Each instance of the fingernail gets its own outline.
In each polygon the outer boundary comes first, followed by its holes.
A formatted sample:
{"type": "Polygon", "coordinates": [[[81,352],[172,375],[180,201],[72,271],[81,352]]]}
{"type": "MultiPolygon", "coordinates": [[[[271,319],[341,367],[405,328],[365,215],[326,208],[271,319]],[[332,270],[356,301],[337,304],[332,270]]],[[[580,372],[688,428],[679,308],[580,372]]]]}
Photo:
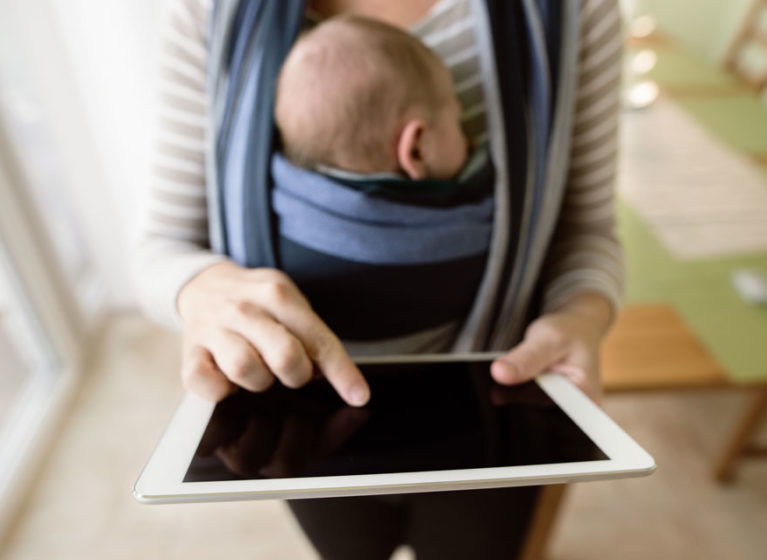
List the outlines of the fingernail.
{"type": "Polygon", "coordinates": [[[364,385],[357,385],[351,389],[350,394],[350,402],[355,406],[361,406],[365,405],[368,401],[370,397],[370,392],[368,387],[364,385]]]}
{"type": "Polygon", "coordinates": [[[498,359],[493,365],[493,371],[495,375],[503,378],[505,382],[510,382],[514,380],[516,376],[516,370],[513,365],[506,361],[502,359],[498,359]]]}

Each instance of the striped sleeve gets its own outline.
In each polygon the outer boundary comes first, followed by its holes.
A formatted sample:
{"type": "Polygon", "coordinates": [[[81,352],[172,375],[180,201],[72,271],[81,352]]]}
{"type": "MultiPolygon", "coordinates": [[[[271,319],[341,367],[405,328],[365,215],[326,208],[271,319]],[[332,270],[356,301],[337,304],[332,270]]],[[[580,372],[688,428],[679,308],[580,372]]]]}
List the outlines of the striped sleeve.
{"type": "Polygon", "coordinates": [[[586,0],[582,8],[579,62],[579,86],[576,103],[568,180],[560,216],[544,270],[544,310],[555,309],[577,293],[595,292],[603,295],[610,301],[615,315],[622,294],[624,275],[623,254],[616,234],[614,195],[616,177],[622,53],[622,37],[619,10],[616,0],[586,0]]]}
{"type": "Polygon", "coordinates": [[[205,190],[206,81],[206,32],[210,0],[175,0],[169,5],[160,45],[156,128],[152,155],[150,180],[143,198],[139,234],[136,245],[134,269],[140,304],[149,315],[165,324],[179,326],[180,322],[176,306],[177,294],[189,280],[205,268],[224,258],[209,251],[205,190]]]}

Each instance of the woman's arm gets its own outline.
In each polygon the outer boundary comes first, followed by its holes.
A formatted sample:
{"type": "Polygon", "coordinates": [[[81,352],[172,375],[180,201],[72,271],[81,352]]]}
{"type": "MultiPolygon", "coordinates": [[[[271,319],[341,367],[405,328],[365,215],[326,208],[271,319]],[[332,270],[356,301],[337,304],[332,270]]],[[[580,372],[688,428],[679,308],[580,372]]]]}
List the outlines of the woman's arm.
{"type": "Polygon", "coordinates": [[[600,294],[608,301],[614,315],[619,304],[623,283],[624,267],[622,251],[616,233],[614,196],[617,162],[622,54],[622,36],[619,10],[616,0],[588,0],[583,6],[578,95],[576,103],[568,182],[558,223],[544,269],[544,312],[559,308],[575,295],[585,292],[600,294]]]}
{"type": "Polygon", "coordinates": [[[501,383],[517,383],[531,378],[546,369],[558,371],[570,377],[595,400],[599,399],[601,388],[599,377],[599,347],[617,311],[622,290],[624,271],[623,255],[615,231],[614,196],[616,170],[622,53],[622,40],[619,10],[616,0],[587,0],[582,8],[581,43],[579,58],[579,86],[573,132],[568,182],[558,223],[544,267],[542,280],[544,284],[543,314],[527,328],[523,342],[493,364],[493,377],[501,383]]]}
{"type": "Polygon", "coordinates": [[[184,327],[184,338],[181,375],[186,388],[210,400],[220,400],[239,386],[255,391],[266,389],[275,379],[292,388],[309,382],[316,366],[348,404],[363,405],[369,398],[369,387],[337,338],[319,318],[292,282],[281,272],[269,269],[245,269],[208,250],[208,236],[204,158],[207,123],[206,72],[206,35],[210,6],[208,0],[176,0],[172,6],[163,42],[160,111],[152,181],[147,196],[137,252],[137,282],[142,305],[149,314],[162,321],[184,327]]]}
{"type": "Polygon", "coordinates": [[[143,199],[140,228],[136,251],[135,274],[141,306],[148,315],[165,324],[181,327],[177,305],[178,294],[189,280],[214,263],[221,262],[224,258],[209,251],[204,168],[206,118],[206,39],[209,1],[203,0],[176,0],[170,3],[161,39],[159,61],[156,136],[152,157],[151,181],[143,199]]]}

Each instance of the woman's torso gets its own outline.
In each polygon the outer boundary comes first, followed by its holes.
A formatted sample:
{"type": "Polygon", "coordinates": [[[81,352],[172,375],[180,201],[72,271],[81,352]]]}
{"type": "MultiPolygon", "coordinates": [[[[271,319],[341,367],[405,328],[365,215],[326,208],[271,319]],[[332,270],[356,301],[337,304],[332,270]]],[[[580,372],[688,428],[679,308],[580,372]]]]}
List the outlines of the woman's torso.
{"type": "MultiPolygon", "coordinates": [[[[192,277],[223,258],[209,251],[205,172],[206,130],[208,126],[206,79],[208,63],[207,48],[211,0],[172,0],[163,30],[158,87],[158,117],[152,161],[153,172],[142,206],[140,233],[136,248],[136,282],[142,306],[150,316],[168,325],[181,326],[175,302],[180,291],[192,277]]],[[[572,150],[569,165],[567,195],[564,205],[567,219],[561,239],[557,238],[557,250],[544,282],[550,304],[562,301],[571,292],[587,289],[608,295],[612,301],[617,301],[622,270],[618,246],[613,234],[612,199],[617,121],[617,93],[620,80],[620,20],[615,0],[585,0],[580,11],[578,74],[579,93],[573,120],[572,150]],[[562,259],[562,254],[577,254],[578,258],[562,259]]],[[[431,13],[455,3],[474,8],[478,4],[469,0],[454,2],[443,0],[432,5],[431,13]]],[[[479,71],[472,75],[454,71],[455,83],[479,78],[479,71]]],[[[483,79],[492,81],[493,69],[488,65],[481,73],[483,79]]],[[[381,346],[381,352],[397,351],[400,347],[381,346]]],[[[434,338],[425,337],[427,344],[417,348],[434,349],[428,342],[434,338]]],[[[476,39],[486,46],[487,38],[484,34],[476,39]]],[[[464,113],[472,103],[464,101],[464,113]]],[[[485,93],[493,94],[492,86],[485,93]]]]}

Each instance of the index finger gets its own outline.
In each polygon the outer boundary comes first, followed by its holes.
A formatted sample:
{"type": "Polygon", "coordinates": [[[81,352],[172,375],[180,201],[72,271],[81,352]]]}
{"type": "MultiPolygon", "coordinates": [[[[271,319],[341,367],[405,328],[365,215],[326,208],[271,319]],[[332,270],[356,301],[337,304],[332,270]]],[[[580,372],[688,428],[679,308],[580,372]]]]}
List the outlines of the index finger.
{"type": "Polygon", "coordinates": [[[317,321],[305,334],[297,333],[301,338],[312,361],[316,363],[322,373],[342,398],[349,404],[353,406],[364,406],[370,399],[370,388],[364,377],[347,353],[340,341],[332,331],[315,315],[317,321]]]}
{"type": "Polygon", "coordinates": [[[277,319],[295,335],[304,346],[310,359],[317,365],[320,371],[346,403],[352,406],[364,406],[370,399],[370,389],[364,377],[347,353],[341,342],[337,337],[315,312],[308,308],[302,309],[283,307],[279,312],[277,319]]]}

